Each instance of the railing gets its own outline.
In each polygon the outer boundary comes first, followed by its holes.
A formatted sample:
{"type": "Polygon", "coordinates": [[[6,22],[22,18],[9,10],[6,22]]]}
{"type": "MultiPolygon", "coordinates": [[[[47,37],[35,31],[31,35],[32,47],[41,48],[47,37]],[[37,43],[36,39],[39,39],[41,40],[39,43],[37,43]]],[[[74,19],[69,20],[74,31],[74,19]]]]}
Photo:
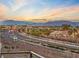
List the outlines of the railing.
{"type": "Polygon", "coordinates": [[[0,55],[1,58],[44,58],[44,57],[32,51],[20,51],[18,52],[1,52],[0,55]]]}

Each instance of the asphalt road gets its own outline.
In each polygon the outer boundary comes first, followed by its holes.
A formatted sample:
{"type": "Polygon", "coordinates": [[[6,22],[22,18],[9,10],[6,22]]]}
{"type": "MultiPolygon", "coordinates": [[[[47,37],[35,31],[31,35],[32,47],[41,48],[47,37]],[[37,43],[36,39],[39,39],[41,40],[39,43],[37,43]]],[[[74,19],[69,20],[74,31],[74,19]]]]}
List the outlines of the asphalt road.
{"type": "Polygon", "coordinates": [[[51,43],[57,46],[57,45],[60,46],[61,46],[73,49],[73,48],[78,49],[79,49],[79,46],[78,45],[74,43],[66,42],[55,40],[53,40],[45,38],[39,38],[33,37],[29,35],[23,35],[19,33],[15,32],[16,33],[12,32],[13,33],[6,31],[5,32],[1,32],[2,38],[1,36],[2,39],[9,40],[19,41],[21,42],[17,44],[22,48],[27,48],[25,49],[32,51],[41,55],[45,57],[72,57],[70,58],[75,57],[79,57],[79,54],[73,53],[67,50],[67,51],[58,50],[58,49],[51,48],[44,46],[43,47],[40,43],[42,42],[43,44],[44,42],[47,43],[51,43]],[[28,41],[30,40],[34,42],[35,40],[37,43],[40,42],[39,44],[33,43],[28,41]],[[14,37],[17,37],[15,40],[14,37]],[[24,45],[24,43],[25,43],[25,44],[24,45]],[[23,47],[23,46],[24,46],[25,47],[23,47]]]}

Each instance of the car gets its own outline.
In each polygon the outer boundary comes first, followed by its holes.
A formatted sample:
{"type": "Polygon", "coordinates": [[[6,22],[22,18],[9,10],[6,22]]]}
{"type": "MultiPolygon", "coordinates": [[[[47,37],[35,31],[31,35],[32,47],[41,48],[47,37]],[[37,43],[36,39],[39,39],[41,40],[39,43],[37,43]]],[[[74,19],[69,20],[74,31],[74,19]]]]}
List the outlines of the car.
{"type": "Polygon", "coordinates": [[[18,38],[15,36],[13,36],[14,41],[16,41],[18,38]]]}

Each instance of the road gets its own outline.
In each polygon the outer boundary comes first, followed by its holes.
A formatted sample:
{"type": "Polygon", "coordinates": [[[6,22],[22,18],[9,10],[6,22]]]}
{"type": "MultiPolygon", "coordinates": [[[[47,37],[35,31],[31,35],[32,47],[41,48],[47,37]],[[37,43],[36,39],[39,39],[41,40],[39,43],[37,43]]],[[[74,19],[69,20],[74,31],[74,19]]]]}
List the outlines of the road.
{"type": "MultiPolygon", "coordinates": [[[[74,49],[79,49],[79,44],[68,42],[58,40],[46,38],[40,37],[39,38],[28,35],[21,34],[17,34],[21,37],[19,38],[25,39],[24,37],[29,38],[31,40],[36,40],[40,41],[47,42],[61,46],[62,46],[65,47],[63,46],[70,48],[74,48],[72,49],[76,48],[74,49]]],[[[27,40],[28,39],[26,39],[26,40],[27,40]]]]}
{"type": "Polygon", "coordinates": [[[45,46],[44,46],[40,43],[47,43],[45,44],[50,43],[51,43],[56,46],[61,46],[65,47],[69,49],[74,49],[72,48],[78,49],[79,49],[79,48],[78,44],[67,42],[60,41],[56,40],[53,40],[45,38],[38,38],[28,35],[23,35],[19,33],[15,32],[16,33],[13,32],[11,33],[7,31],[3,32],[2,33],[2,39],[9,40],[9,41],[14,39],[14,41],[15,41],[18,42],[19,40],[19,43],[14,43],[16,42],[13,43],[9,43],[11,44],[18,45],[20,46],[18,47],[22,49],[23,47],[23,50],[29,50],[39,54],[45,57],[72,57],[70,58],[75,57],[79,57],[79,54],[70,52],[69,50],[63,50],[65,51],[58,49],[52,48],[45,46]],[[13,37],[16,36],[17,37],[16,41],[13,37]],[[35,41],[35,42],[34,43],[34,41],[35,41]]]}

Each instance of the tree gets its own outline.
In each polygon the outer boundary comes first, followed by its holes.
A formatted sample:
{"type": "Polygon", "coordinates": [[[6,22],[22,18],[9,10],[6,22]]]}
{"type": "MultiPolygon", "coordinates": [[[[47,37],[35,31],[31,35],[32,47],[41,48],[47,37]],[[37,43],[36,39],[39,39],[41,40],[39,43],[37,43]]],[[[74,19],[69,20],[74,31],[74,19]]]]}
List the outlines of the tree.
{"type": "Polygon", "coordinates": [[[63,24],[62,26],[62,30],[71,30],[71,28],[72,26],[67,24],[63,24]]]}

